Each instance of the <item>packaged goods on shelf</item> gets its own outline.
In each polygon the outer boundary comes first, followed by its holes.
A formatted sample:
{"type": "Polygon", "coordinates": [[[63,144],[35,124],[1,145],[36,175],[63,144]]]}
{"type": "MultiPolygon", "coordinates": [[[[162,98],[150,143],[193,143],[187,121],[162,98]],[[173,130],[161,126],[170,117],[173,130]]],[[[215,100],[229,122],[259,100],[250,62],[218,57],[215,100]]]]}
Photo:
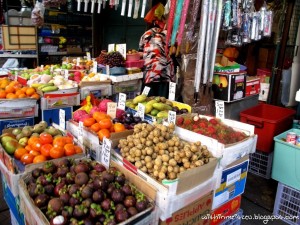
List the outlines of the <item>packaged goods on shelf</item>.
{"type": "Polygon", "coordinates": [[[272,178],[282,183],[298,190],[300,190],[300,164],[299,166],[300,158],[300,145],[295,145],[291,143],[287,143],[285,140],[289,132],[293,132],[300,136],[300,129],[290,129],[274,137],[275,142],[274,153],[272,168],[272,178]]]}

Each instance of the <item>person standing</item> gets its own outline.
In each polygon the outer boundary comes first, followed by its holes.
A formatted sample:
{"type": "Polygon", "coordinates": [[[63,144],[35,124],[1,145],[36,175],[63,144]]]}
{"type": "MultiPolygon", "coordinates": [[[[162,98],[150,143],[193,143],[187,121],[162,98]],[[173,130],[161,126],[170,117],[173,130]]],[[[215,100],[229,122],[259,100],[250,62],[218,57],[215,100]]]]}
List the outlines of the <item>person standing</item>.
{"type": "MultiPolygon", "coordinates": [[[[156,6],[156,10],[152,10],[154,13],[153,19],[151,22],[152,27],[143,34],[140,39],[139,46],[139,51],[141,54],[144,61],[144,86],[150,87],[150,91],[148,96],[160,96],[168,98],[169,88],[169,82],[174,82],[174,68],[173,61],[170,55],[167,54],[165,50],[166,48],[166,35],[167,33],[165,21],[162,14],[158,16],[157,9],[157,4],[156,6]]],[[[163,7],[160,2],[158,7],[163,7]]]]}

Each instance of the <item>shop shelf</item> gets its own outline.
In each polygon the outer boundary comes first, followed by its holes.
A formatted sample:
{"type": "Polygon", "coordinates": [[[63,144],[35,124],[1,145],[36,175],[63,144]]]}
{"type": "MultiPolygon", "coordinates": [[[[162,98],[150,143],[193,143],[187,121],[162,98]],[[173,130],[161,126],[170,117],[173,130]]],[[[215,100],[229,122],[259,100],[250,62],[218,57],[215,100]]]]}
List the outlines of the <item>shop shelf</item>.
{"type": "Polygon", "coordinates": [[[262,152],[260,151],[256,151],[255,153],[249,154],[250,163],[249,164],[249,172],[251,173],[270,180],[272,167],[273,156],[273,152],[269,153],[262,152]]]}
{"type": "Polygon", "coordinates": [[[297,146],[291,143],[286,143],[285,139],[288,132],[293,132],[300,136],[300,129],[291,129],[283,133],[274,137],[275,142],[274,157],[273,161],[272,178],[282,183],[298,190],[300,190],[300,163],[299,165],[300,159],[300,146],[297,146]]]}
{"type": "Polygon", "coordinates": [[[240,121],[246,123],[251,124],[255,126],[255,132],[258,136],[257,147],[256,147],[259,151],[268,152],[272,152],[274,145],[273,141],[273,137],[291,128],[292,126],[293,118],[295,114],[295,110],[290,109],[282,107],[270,105],[271,104],[258,104],[258,105],[250,108],[241,112],[240,113],[240,121]]]}
{"type": "Polygon", "coordinates": [[[300,190],[297,190],[290,187],[281,183],[278,183],[276,197],[275,201],[273,214],[278,217],[285,222],[291,225],[299,225],[300,223],[300,190]]]}
{"type": "Polygon", "coordinates": [[[244,210],[240,209],[239,210],[235,215],[231,216],[231,218],[226,220],[226,221],[223,222],[219,225],[240,225],[242,220],[243,211],[244,210]]]}

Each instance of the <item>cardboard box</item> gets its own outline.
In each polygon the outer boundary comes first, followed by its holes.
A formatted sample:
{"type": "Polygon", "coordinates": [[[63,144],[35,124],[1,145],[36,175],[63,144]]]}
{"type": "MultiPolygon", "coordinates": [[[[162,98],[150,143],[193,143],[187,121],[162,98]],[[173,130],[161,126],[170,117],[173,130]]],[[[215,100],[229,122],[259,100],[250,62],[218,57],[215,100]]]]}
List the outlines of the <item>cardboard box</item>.
{"type": "Polygon", "coordinates": [[[215,72],[214,75],[214,79],[212,87],[214,94],[214,99],[222,100],[226,102],[229,102],[244,98],[245,97],[246,83],[246,72],[228,73],[215,72]]]}
{"type": "Polygon", "coordinates": [[[112,86],[109,81],[109,83],[106,82],[99,85],[89,86],[85,86],[80,88],[80,98],[81,100],[85,99],[88,95],[92,93],[96,98],[98,98],[110,96],[112,95],[112,86]]]}
{"type": "Polygon", "coordinates": [[[4,129],[9,128],[21,127],[29,125],[34,125],[34,117],[25,117],[23,118],[4,119],[0,119],[0,131],[2,132],[4,129]]]}
{"type": "Polygon", "coordinates": [[[42,110],[42,120],[46,121],[49,125],[50,124],[54,123],[59,124],[59,111],[60,109],[65,110],[65,121],[67,121],[71,119],[72,118],[73,108],[72,106],[68,106],[68,107],[55,108],[42,110]]]}
{"type": "MultiPolygon", "coordinates": [[[[136,186],[138,190],[145,194],[152,202],[152,206],[146,210],[129,219],[128,224],[136,224],[151,225],[155,224],[156,216],[152,213],[155,209],[155,206],[153,202],[156,198],[156,191],[154,187],[149,184],[139,177],[131,173],[122,167],[115,163],[111,161],[111,166],[116,167],[119,171],[123,173],[128,181],[136,186]],[[144,220],[144,223],[139,223],[144,220]]],[[[24,214],[27,222],[31,225],[49,225],[50,223],[40,209],[35,206],[33,201],[30,197],[26,187],[26,183],[30,178],[30,174],[24,174],[19,182],[20,192],[20,207],[24,214]]]]}
{"type": "Polygon", "coordinates": [[[229,72],[227,73],[235,72],[239,72],[240,70],[240,65],[237,63],[233,61],[230,61],[227,57],[223,56],[219,58],[218,59],[217,57],[218,61],[216,59],[216,64],[214,68],[214,71],[217,72],[229,72]]]}
{"type": "Polygon", "coordinates": [[[113,82],[120,82],[132,80],[141,79],[143,78],[143,74],[141,71],[140,73],[136,73],[127,75],[111,76],[106,74],[101,74],[101,76],[108,78],[113,82]]]}
{"type": "Polygon", "coordinates": [[[219,187],[215,190],[212,209],[215,209],[219,207],[226,202],[227,202],[240,195],[244,192],[246,183],[248,169],[249,161],[249,156],[247,155],[240,159],[225,168],[222,173],[221,180],[219,187]]]}
{"type": "Polygon", "coordinates": [[[245,96],[255,95],[260,93],[260,79],[262,78],[255,76],[247,76],[246,81],[246,89],[245,96]]]}
{"type": "Polygon", "coordinates": [[[164,221],[160,221],[159,225],[176,225],[191,224],[204,225],[208,225],[210,221],[210,209],[211,211],[213,193],[211,192],[210,192],[203,197],[195,201],[191,204],[180,210],[172,214],[172,217],[169,218],[164,221]]]}
{"type": "Polygon", "coordinates": [[[239,196],[238,196],[227,202],[219,207],[215,209],[211,212],[211,221],[210,225],[217,225],[224,221],[231,216],[238,212],[239,209],[241,205],[241,200],[242,198],[240,194],[239,196]]]}

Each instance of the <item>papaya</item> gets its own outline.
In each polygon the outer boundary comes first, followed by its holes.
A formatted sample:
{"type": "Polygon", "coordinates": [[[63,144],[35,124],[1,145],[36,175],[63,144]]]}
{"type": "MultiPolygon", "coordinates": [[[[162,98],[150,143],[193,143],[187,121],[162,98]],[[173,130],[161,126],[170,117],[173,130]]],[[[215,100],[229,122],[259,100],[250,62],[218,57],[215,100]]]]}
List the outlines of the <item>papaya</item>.
{"type": "Polygon", "coordinates": [[[135,104],[141,103],[145,101],[147,98],[147,96],[143,94],[141,95],[139,95],[134,98],[132,102],[135,104]]]}
{"type": "Polygon", "coordinates": [[[157,113],[156,117],[159,118],[168,118],[168,111],[161,111],[157,113]]]}
{"type": "Polygon", "coordinates": [[[158,103],[155,103],[151,106],[154,106],[152,107],[160,111],[169,110],[173,109],[172,108],[172,107],[164,103],[160,103],[162,102],[158,103]]]}
{"type": "Polygon", "coordinates": [[[146,103],[145,108],[145,113],[147,114],[151,112],[153,108],[152,104],[153,106],[154,103],[158,103],[157,102],[156,100],[150,100],[150,101],[146,103]]]}

